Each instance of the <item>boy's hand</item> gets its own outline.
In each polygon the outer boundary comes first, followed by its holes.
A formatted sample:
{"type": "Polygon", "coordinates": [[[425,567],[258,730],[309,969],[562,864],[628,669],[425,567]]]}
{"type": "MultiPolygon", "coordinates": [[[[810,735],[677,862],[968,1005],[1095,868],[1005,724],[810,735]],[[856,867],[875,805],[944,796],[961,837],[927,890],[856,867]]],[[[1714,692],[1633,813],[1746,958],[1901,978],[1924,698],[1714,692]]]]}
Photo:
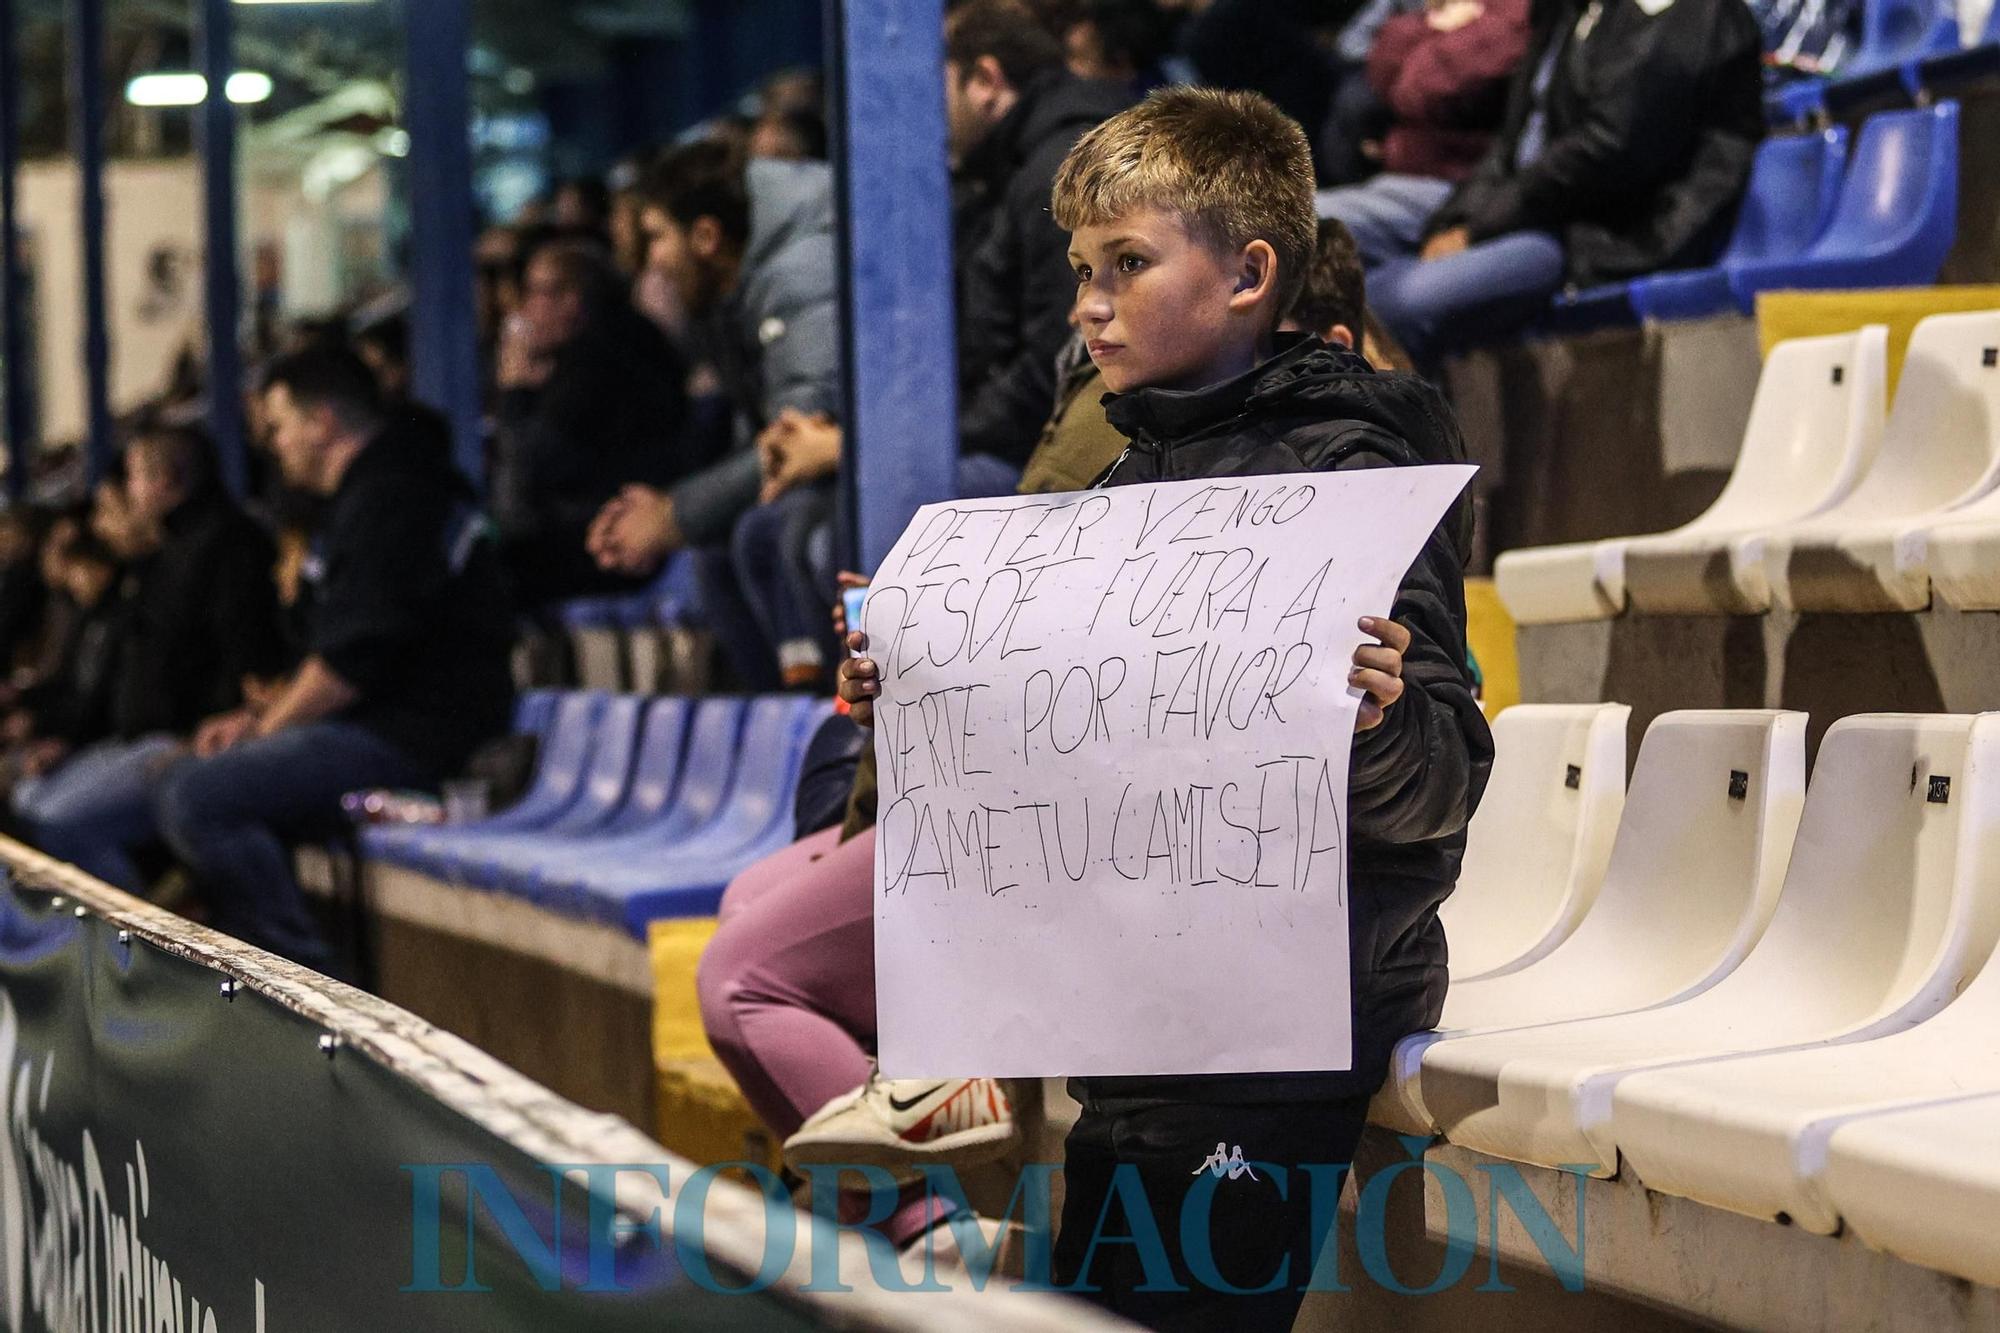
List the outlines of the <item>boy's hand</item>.
{"type": "MultiPolygon", "coordinates": [[[[880,690],[877,664],[867,657],[855,656],[843,660],[838,670],[837,696],[848,704],[850,718],[858,727],[872,728],[873,703],[880,690]]],[[[867,641],[864,634],[857,630],[846,635],[846,645],[857,654],[865,649],[867,641]]]]}
{"type": "Polygon", "coordinates": [[[1366,691],[1366,697],[1361,701],[1356,727],[1357,732],[1369,731],[1382,723],[1387,709],[1395,704],[1403,695],[1403,656],[1411,644],[1411,634],[1406,628],[1391,620],[1373,617],[1362,617],[1358,627],[1377,640],[1377,644],[1358,647],[1354,654],[1349,683],[1366,691]]]}

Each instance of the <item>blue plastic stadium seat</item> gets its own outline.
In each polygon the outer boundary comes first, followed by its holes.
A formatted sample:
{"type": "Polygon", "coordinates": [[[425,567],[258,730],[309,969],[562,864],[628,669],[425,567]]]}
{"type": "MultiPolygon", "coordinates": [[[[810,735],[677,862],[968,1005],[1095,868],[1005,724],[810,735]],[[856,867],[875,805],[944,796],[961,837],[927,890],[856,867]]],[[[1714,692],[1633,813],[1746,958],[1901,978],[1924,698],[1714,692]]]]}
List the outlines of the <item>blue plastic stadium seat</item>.
{"type": "Polygon", "coordinates": [[[689,837],[655,842],[650,848],[628,847],[614,860],[580,860],[568,875],[546,879],[535,896],[554,910],[615,924],[642,938],[651,919],[713,914],[729,880],[749,865],[793,842],[792,801],[805,746],[827,710],[825,702],[792,695],[753,700],[742,734],[737,775],[725,804],[713,819],[689,837]]]}
{"type": "Polygon", "coordinates": [[[1554,298],[1542,324],[1542,331],[1557,334],[1578,334],[1606,328],[1633,324],[1635,316],[1625,283],[1619,282],[1578,290],[1565,290],[1554,298]]]}
{"type": "MultiPolygon", "coordinates": [[[[558,697],[542,745],[536,774],[528,792],[513,806],[473,826],[497,832],[540,828],[560,817],[579,796],[594,741],[596,721],[609,699],[601,692],[574,692],[558,697]]],[[[449,830],[433,827],[385,825],[363,830],[362,849],[369,858],[412,867],[427,863],[437,847],[447,843],[449,830]]]]}
{"type": "MultiPolygon", "coordinates": [[[[576,817],[585,800],[581,799],[565,819],[548,828],[487,840],[468,848],[453,870],[453,878],[478,887],[512,890],[524,881],[531,882],[546,865],[565,863],[577,851],[658,823],[668,812],[679,784],[693,703],[685,698],[665,698],[645,702],[643,718],[637,727],[628,779],[622,782],[620,799],[592,821],[576,817]]],[[[608,761],[592,765],[601,772],[609,772],[608,761]]]]}
{"type": "Polygon", "coordinates": [[[1853,288],[1922,285],[1935,282],[1956,234],[1959,113],[1955,101],[1927,108],[1879,113],[1863,125],[1857,149],[1847,171],[1833,219],[1823,234],[1802,254],[1792,258],[1763,260],[1727,266],[1733,291],[1747,310],[1758,291],[1794,288],[1853,288]]]}
{"type": "MultiPolygon", "coordinates": [[[[1658,321],[1703,318],[1738,307],[1727,269],[1749,263],[1793,258],[1805,252],[1825,230],[1834,215],[1844,175],[1848,135],[1843,127],[1812,134],[1769,138],[1758,149],[1744,200],[1729,240],[1714,267],[1657,274],[1635,280],[1630,286],[1630,302],[1641,317],[1658,321]]],[[[1745,314],[1750,310],[1748,302],[1739,305],[1745,314]]]]}
{"type": "Polygon", "coordinates": [[[1836,111],[1888,93],[1917,93],[1920,62],[1930,57],[1958,51],[1961,47],[1955,0],[1868,0],[1863,11],[1861,44],[1850,58],[1839,65],[1824,93],[1827,109],[1836,111]]]}
{"type": "Polygon", "coordinates": [[[570,876],[581,862],[618,864],[658,855],[659,846],[684,840],[708,824],[723,806],[734,774],[746,700],[718,695],[695,703],[681,725],[686,735],[669,735],[656,716],[647,730],[630,795],[617,820],[587,839],[565,840],[547,838],[511,853],[491,881],[498,890],[540,901],[543,880],[570,876]]]}
{"type": "Polygon", "coordinates": [[[1802,78],[1784,84],[1768,92],[1765,97],[1766,119],[1775,126],[1793,127],[1806,125],[1824,110],[1826,80],[1818,78],[1802,78]]]}
{"type": "Polygon", "coordinates": [[[574,630],[616,627],[619,623],[623,599],[615,596],[600,596],[574,599],[558,604],[557,615],[560,622],[566,629],[574,630]]]}
{"type": "Polygon", "coordinates": [[[1954,90],[1969,82],[2000,71],[2000,2],[1989,9],[1985,25],[1977,41],[1963,49],[1937,54],[1918,61],[1917,81],[1924,90],[1932,94],[1954,90]]]}
{"type": "Polygon", "coordinates": [[[580,792],[568,808],[554,820],[538,829],[494,831],[482,823],[440,830],[441,854],[430,859],[431,868],[450,878],[472,884],[491,884],[510,850],[543,845],[548,839],[576,838],[603,829],[615,819],[625,799],[632,776],[646,702],[641,696],[613,696],[599,715],[589,766],[580,792]]]}
{"type": "Polygon", "coordinates": [[[512,729],[516,735],[543,736],[553,719],[559,691],[547,689],[536,689],[522,692],[517,697],[512,729]]]}

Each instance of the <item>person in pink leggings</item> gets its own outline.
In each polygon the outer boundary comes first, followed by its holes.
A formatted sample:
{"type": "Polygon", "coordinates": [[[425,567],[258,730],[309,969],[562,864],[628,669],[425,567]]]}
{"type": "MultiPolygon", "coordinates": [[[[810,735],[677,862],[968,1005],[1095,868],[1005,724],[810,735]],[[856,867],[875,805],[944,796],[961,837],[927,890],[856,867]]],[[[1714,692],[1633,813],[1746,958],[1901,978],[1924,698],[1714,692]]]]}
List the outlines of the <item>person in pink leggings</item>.
{"type": "MultiPolygon", "coordinates": [[[[870,827],[843,841],[840,827],[815,833],[749,868],[729,886],[721,903],[719,926],[698,967],[698,992],[710,1044],[761,1119],[786,1141],[786,1160],[795,1166],[853,1164],[905,1169],[926,1161],[965,1165],[1003,1153],[1015,1134],[1004,1092],[990,1079],[888,1081],[877,1076],[873,1058],[876,1018],[872,885],[875,830],[870,827]]],[[[897,1248],[908,1248],[953,1212],[949,1201],[929,1195],[919,1180],[905,1186],[879,1230],[897,1248]]],[[[862,1222],[871,1199],[864,1193],[843,1193],[837,1216],[844,1222],[862,1222]]]]}

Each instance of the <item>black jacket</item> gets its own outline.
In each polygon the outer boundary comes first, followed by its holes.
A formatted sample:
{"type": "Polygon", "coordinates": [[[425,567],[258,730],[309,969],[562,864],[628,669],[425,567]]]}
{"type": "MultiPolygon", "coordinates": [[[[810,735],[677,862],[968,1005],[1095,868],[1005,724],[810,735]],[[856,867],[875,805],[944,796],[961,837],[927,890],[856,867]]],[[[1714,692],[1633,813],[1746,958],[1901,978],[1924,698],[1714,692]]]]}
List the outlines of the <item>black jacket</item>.
{"type": "Polygon", "coordinates": [[[1052,219],[1049,202],[1057,170],[1073,145],[1088,130],[1132,103],[1132,94],[1122,87],[1052,72],[1029,83],[1020,100],[960,166],[956,190],[959,293],[958,319],[961,453],[988,453],[1022,466],[1033,451],[1055,396],[1054,363],[1069,335],[1068,314],[1075,300],[1076,279],[1068,261],[1068,235],[1052,219]]]}
{"type": "Polygon", "coordinates": [[[548,380],[538,388],[516,388],[501,394],[498,409],[506,481],[495,501],[505,539],[581,549],[586,529],[603,505],[629,482],[663,488],[687,471],[677,445],[685,407],[685,369],[673,347],[655,325],[631,309],[613,307],[597,314],[594,325],[556,351],[548,380]]]}
{"type": "Polygon", "coordinates": [[[77,610],[68,627],[56,670],[47,678],[24,692],[19,705],[33,716],[36,737],[63,740],[75,749],[107,738],[111,733],[114,695],[127,618],[127,604],[114,586],[92,608],[77,610]]]}
{"type": "MultiPolygon", "coordinates": [[[[1249,1102],[1302,1100],[1367,1095],[1380,1085],[1394,1042],[1439,1021],[1447,983],[1447,948],[1436,910],[1455,886],[1469,822],[1492,766],[1493,741],[1468,679],[1462,565],[1470,534],[1470,504],[1461,498],[1403,579],[1391,615],[1413,635],[1404,670],[1406,692],[1377,728],[1356,735],[1350,767],[1350,944],[1353,1003],[1353,1069],[1342,1073],[1077,1079],[1089,1097],[1249,1102]]],[[[1464,461],[1455,418],[1436,391],[1415,376],[1374,373],[1360,357],[1307,336],[1238,379],[1201,391],[1144,390],[1107,398],[1107,416],[1133,443],[1101,482],[1110,485],[1213,477],[1326,471],[1464,461]]]]}
{"type": "Polygon", "coordinates": [[[1530,228],[1557,232],[1565,244],[1568,280],[1582,287],[1710,261],[1726,240],[1762,131],[1760,30],[1743,0],[1604,0],[1601,10],[1580,0],[1538,0],[1533,14],[1535,37],[1514,78],[1502,131],[1484,160],[1427,224],[1431,234],[1464,225],[1474,242],[1530,228]],[[1534,104],[1533,82],[1544,55],[1556,42],[1564,43],[1547,92],[1546,145],[1528,167],[1515,169],[1521,136],[1534,104]]]}
{"type": "Polygon", "coordinates": [[[353,460],[331,500],[309,570],[315,587],[309,649],[359,692],[360,700],[339,716],[372,730],[439,779],[456,772],[480,743],[503,733],[509,724],[513,691],[509,661],[512,623],[490,524],[451,462],[446,443],[431,430],[406,420],[383,431],[353,460]]]}
{"type": "Polygon", "coordinates": [[[113,707],[113,731],[126,740],[154,733],[189,734],[206,718],[239,706],[244,675],[274,676],[283,670],[285,657],[274,578],[275,551],[264,531],[225,496],[220,493],[188,500],[166,518],[164,545],[130,576],[124,642],[113,707]]]}

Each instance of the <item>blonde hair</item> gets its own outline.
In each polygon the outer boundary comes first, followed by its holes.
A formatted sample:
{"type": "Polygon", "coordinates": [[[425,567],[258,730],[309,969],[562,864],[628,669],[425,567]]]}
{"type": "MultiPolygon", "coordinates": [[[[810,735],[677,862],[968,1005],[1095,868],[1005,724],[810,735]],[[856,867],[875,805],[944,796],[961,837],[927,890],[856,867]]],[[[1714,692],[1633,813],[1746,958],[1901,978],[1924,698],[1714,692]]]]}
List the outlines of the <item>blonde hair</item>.
{"type": "Polygon", "coordinates": [[[1300,126],[1259,93],[1179,86],[1155,92],[1144,101],[1101,123],[1078,141],[1059,168],[1052,191],[1052,215],[1064,230],[1107,223],[1147,207],[1177,215],[1190,234],[1223,251],[1237,251],[1256,239],[1267,241],[1277,256],[1275,322],[1289,310],[1304,284],[1316,243],[1315,179],[1310,146],[1300,126]]]}

